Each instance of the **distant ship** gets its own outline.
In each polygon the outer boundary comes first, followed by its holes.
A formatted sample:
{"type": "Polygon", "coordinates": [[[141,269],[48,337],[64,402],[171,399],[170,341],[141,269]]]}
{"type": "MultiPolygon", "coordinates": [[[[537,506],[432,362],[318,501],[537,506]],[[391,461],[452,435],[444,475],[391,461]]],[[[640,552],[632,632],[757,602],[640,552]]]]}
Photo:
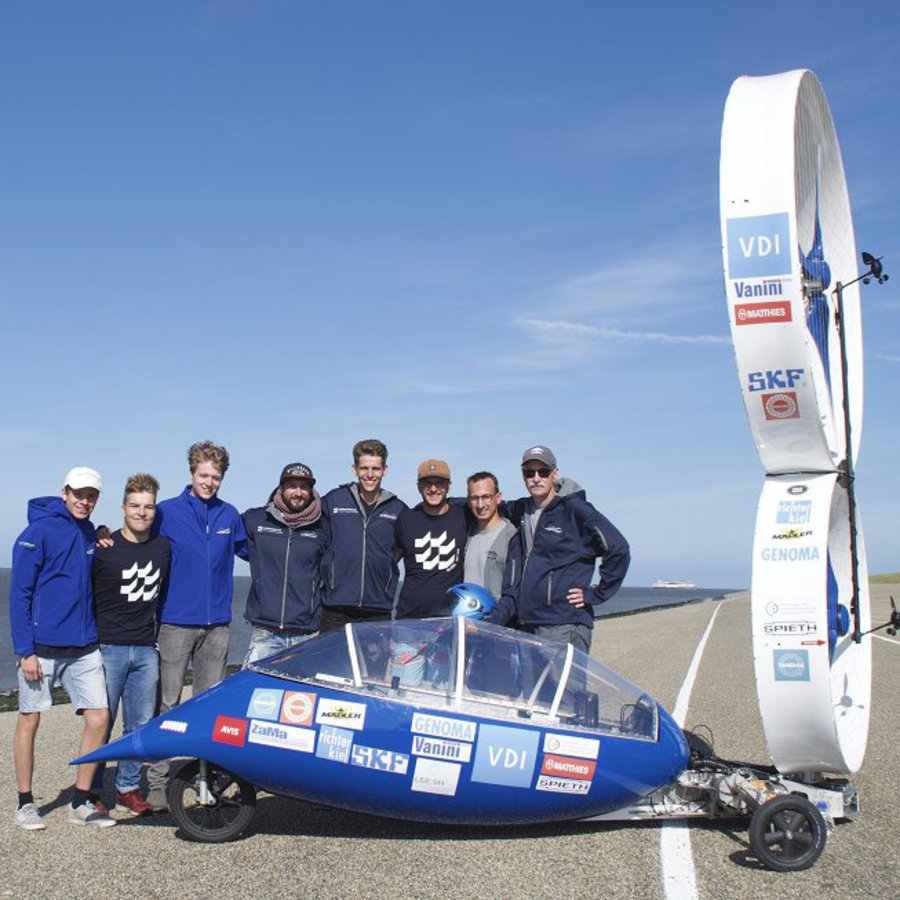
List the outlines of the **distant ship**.
{"type": "Polygon", "coordinates": [[[652,587],[657,589],[666,588],[674,588],[689,589],[698,588],[697,584],[691,581],[685,581],[665,580],[659,579],[653,583],[652,587]]]}

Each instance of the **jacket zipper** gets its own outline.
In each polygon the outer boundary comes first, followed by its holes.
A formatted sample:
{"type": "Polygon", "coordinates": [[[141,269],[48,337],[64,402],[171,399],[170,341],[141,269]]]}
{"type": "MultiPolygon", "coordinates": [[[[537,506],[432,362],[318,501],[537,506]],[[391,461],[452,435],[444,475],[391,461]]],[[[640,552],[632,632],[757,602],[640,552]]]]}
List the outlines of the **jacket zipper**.
{"type": "Polygon", "coordinates": [[[289,529],[285,552],[284,568],[283,589],[281,610],[280,623],[280,628],[284,630],[284,623],[286,604],[286,597],[288,582],[288,578],[289,560],[293,533],[293,529],[289,529]]]}

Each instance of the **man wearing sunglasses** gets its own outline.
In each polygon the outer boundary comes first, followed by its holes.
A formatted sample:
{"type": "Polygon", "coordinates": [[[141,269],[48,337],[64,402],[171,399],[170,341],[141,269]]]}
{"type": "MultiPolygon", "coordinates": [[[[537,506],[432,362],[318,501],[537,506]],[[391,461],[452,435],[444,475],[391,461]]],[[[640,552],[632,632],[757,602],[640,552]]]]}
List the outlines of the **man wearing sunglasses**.
{"type": "Polygon", "coordinates": [[[490,619],[503,625],[515,615],[525,630],[571,644],[584,652],[590,652],[593,624],[592,605],[604,602],[614,595],[624,580],[630,560],[629,546],[622,534],[586,500],[584,492],[571,482],[559,480],[556,458],[549,448],[537,444],[525,450],[522,459],[522,474],[529,497],[507,505],[510,518],[520,530],[510,543],[503,596],[490,619]],[[599,584],[591,585],[597,558],[601,560],[599,584]]]}

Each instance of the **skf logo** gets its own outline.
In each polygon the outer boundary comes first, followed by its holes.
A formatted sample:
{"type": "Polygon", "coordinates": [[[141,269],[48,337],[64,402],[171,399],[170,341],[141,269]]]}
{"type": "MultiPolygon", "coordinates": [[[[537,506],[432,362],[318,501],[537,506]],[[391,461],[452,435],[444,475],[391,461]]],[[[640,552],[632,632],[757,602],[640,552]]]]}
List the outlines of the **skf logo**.
{"type": "Polygon", "coordinates": [[[790,389],[800,383],[804,374],[804,368],[787,368],[752,372],[748,374],[748,391],[753,392],[790,389]]]}
{"type": "Polygon", "coordinates": [[[764,415],[767,420],[777,420],[800,418],[799,407],[796,392],[790,391],[762,394],[760,398],[763,406],[764,415]]]}
{"type": "Polygon", "coordinates": [[[213,741],[243,747],[246,741],[247,727],[247,720],[234,718],[220,715],[216,720],[212,736],[213,741]]]}

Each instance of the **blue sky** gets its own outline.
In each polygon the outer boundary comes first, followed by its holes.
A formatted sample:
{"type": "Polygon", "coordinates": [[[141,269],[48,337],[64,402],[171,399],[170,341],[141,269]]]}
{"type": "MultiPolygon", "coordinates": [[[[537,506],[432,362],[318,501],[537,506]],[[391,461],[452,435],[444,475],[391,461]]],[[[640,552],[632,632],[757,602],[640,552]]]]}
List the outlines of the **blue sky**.
{"type": "Polygon", "coordinates": [[[866,412],[857,483],[872,571],[900,570],[896,546],[898,420],[894,385],[900,372],[898,113],[900,13],[891,4],[760,2],[754,4],[546,2],[371,2],[190,2],[147,4],[43,2],[0,6],[0,281],[3,297],[0,565],[6,565],[29,497],[56,491],[71,464],[97,466],[109,485],[94,520],[117,523],[120,488],[129,473],[149,469],[171,496],[185,485],[187,445],[207,436],[228,446],[233,462],[220,493],[241,509],[262,503],[286,461],[309,463],[323,490],[349,478],[350,448],[360,437],[379,436],[390,448],[388,488],[413,501],[416,463],[432,455],[448,459],[460,491],[467,473],[495,470],[508,497],[521,493],[518,463],[523,447],[544,442],[633,544],[632,585],[685,576],[710,585],[748,585],[754,516],[763,475],[746,422],[728,331],[718,223],[718,151],[723,104],[734,77],[810,67],[825,86],[841,142],[860,248],[883,254],[897,281],[864,290],[866,412]]]}

